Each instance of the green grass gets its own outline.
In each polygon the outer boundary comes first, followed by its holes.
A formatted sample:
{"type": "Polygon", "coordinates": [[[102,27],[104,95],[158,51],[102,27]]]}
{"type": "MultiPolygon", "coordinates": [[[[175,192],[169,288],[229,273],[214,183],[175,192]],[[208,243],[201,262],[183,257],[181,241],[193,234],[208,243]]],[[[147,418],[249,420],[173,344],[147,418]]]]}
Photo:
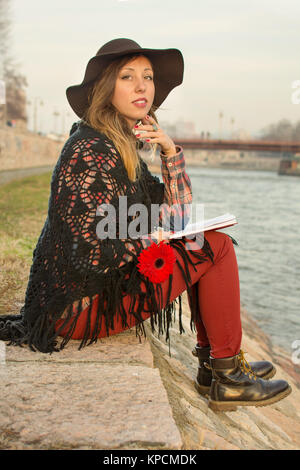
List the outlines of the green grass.
{"type": "Polygon", "coordinates": [[[52,172],[32,176],[0,186],[0,314],[14,314],[19,313],[20,306],[23,305],[32,259],[32,254],[47,216],[52,172]]]}

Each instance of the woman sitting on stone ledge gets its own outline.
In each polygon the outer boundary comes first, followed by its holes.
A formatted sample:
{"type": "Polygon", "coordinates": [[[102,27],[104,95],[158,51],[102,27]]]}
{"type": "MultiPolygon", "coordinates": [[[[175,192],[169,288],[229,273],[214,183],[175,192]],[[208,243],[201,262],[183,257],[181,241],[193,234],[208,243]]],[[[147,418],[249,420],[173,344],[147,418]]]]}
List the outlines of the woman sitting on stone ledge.
{"type": "Polygon", "coordinates": [[[169,328],[179,300],[179,333],[184,333],[181,320],[181,294],[187,291],[191,314],[191,328],[196,327],[197,344],[193,353],[199,360],[198,374],[195,383],[198,393],[209,396],[209,406],[215,410],[233,410],[239,405],[260,406],[274,403],[291,393],[290,385],[282,380],[267,380],[276,373],[271,362],[263,361],[248,364],[241,350],[242,332],[240,314],[239,276],[233,238],[223,232],[207,231],[200,244],[198,237],[191,250],[188,238],[169,239],[165,223],[167,219],[173,223],[177,216],[186,221],[192,199],[191,182],[186,172],[183,148],[176,145],[158,124],[155,112],[174,88],[182,83],[184,66],[182,54],[178,49],[155,50],[142,48],[134,41],[127,39],[116,39],[106,43],[88,63],[83,83],[67,88],[68,101],[80,120],[73,125],[53,172],[47,218],[34,251],[24,306],[18,316],[6,315],[0,323],[0,338],[16,345],[26,344],[34,351],[38,350],[47,353],[61,350],[71,338],[81,340],[79,348],[95,342],[99,338],[119,333],[135,325],[137,333],[145,333],[143,321],[150,318],[153,333],[158,320],[159,334],[165,332],[169,341],[169,328]],[[162,283],[152,282],[138,270],[138,256],[149,246],[161,239],[172,248],[176,258],[173,271],[162,283]],[[138,237],[124,235],[120,222],[125,220],[126,229],[136,218],[120,209],[121,196],[126,197],[128,209],[137,203],[148,209],[147,230],[141,229],[138,237]],[[142,138],[155,146],[160,145],[161,168],[163,183],[149,171],[138,151],[142,146],[142,138]],[[98,235],[107,211],[115,225],[115,232],[106,237],[98,235]],[[152,217],[151,209],[156,203],[160,208],[158,218],[152,217]],[[177,208],[177,214],[171,213],[171,206],[177,208]]]}

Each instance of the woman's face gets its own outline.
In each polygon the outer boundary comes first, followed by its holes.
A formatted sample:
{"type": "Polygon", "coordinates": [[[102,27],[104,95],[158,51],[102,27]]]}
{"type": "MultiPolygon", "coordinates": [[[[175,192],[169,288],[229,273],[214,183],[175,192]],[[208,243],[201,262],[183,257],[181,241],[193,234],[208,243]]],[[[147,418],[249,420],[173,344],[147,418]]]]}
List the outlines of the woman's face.
{"type": "Polygon", "coordinates": [[[133,128],[137,121],[145,117],[150,109],[153,102],[155,93],[154,78],[154,72],[150,62],[145,56],[140,56],[126,63],[119,72],[116,80],[112,103],[117,110],[126,118],[130,126],[133,128]],[[148,101],[141,103],[135,103],[133,101],[145,99],[148,101]]]}

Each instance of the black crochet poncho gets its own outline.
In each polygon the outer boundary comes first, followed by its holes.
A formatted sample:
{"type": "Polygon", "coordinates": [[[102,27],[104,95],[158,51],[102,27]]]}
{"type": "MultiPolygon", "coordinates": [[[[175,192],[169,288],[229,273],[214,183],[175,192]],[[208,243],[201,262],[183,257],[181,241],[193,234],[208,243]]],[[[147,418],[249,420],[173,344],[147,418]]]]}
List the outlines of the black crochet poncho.
{"type": "MultiPolygon", "coordinates": [[[[181,296],[170,303],[172,273],[169,279],[168,301],[164,308],[156,301],[163,298],[160,284],[153,284],[137,270],[138,255],[144,247],[140,239],[129,239],[136,252],[130,251],[122,239],[116,238],[98,239],[95,227],[103,216],[96,213],[97,207],[107,201],[115,207],[118,221],[119,195],[127,196],[127,205],[142,203],[146,205],[150,215],[150,204],[162,204],[164,196],[164,183],[150,173],[146,163],[142,160],[142,175],[136,182],[130,182],[121,157],[111,140],[82,121],[73,125],[68,139],[64,145],[52,175],[47,218],[34,250],[24,304],[19,315],[0,316],[0,339],[19,346],[26,344],[34,351],[38,350],[45,353],[62,350],[71,337],[82,309],[82,297],[89,297],[92,306],[92,296],[99,295],[97,318],[92,332],[89,320],[79,348],[96,341],[104,320],[107,333],[109,327],[113,329],[115,315],[121,315],[122,321],[126,326],[126,314],[122,301],[124,295],[130,294],[133,300],[130,314],[137,318],[136,335],[140,330],[146,336],[140,312],[146,311],[151,313],[150,321],[153,333],[158,319],[158,334],[166,332],[166,342],[169,338],[169,327],[172,322],[172,312],[175,320],[176,304],[179,299],[179,323],[180,333],[184,332],[181,319],[181,296]],[[127,252],[133,257],[120,269],[119,264],[127,252]],[[58,335],[69,325],[71,317],[75,319],[63,339],[58,335]],[[60,330],[56,332],[55,325],[60,318],[64,320],[60,330]],[[74,317],[73,304],[79,300],[77,312],[74,317]],[[142,283],[146,288],[147,295],[141,289],[142,283]]],[[[187,240],[183,238],[169,240],[172,247],[180,252],[183,261],[182,265],[177,261],[190,293],[188,266],[202,263],[209,259],[213,262],[213,253],[208,242],[204,237],[203,254],[192,252],[198,261],[192,261],[184,247],[187,240]]],[[[191,326],[193,330],[197,305],[192,305],[191,326]]],[[[128,223],[133,219],[127,215],[128,223]]]]}

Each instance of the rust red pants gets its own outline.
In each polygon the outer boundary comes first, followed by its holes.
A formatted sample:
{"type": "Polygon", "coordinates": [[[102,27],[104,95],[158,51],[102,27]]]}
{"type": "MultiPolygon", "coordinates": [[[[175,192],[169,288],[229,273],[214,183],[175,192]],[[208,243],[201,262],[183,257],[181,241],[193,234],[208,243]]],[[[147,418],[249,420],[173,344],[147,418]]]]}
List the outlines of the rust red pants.
{"type": "MultiPolygon", "coordinates": [[[[195,266],[196,270],[190,268],[192,295],[196,297],[198,304],[198,317],[195,323],[197,331],[197,341],[200,346],[211,346],[211,355],[216,358],[230,357],[239,353],[241,344],[242,332],[240,314],[240,291],[238,267],[235,251],[231,238],[224,233],[216,231],[205,232],[205,237],[208,241],[214,254],[214,264],[209,260],[195,266]]],[[[174,266],[173,279],[170,301],[175,299],[186,290],[186,285],[179,268],[175,262],[174,266]]],[[[72,337],[74,339],[82,339],[86,323],[88,306],[81,314],[72,337]]],[[[121,317],[115,317],[115,330],[108,329],[110,335],[118,334],[126,329],[122,325],[121,317]]],[[[165,280],[161,285],[163,293],[163,308],[166,304],[169,280],[165,280]]],[[[129,328],[135,326],[137,320],[133,317],[128,320],[129,328]]],[[[97,296],[93,302],[92,311],[96,313],[98,302],[97,296]]],[[[104,323],[98,338],[107,336],[104,323]]],[[[129,295],[124,298],[124,304],[129,310],[130,300],[129,295]]],[[[140,315],[145,320],[151,316],[145,312],[140,315]]],[[[95,319],[92,312],[91,326],[93,326],[95,319]]],[[[175,249],[177,259],[181,256],[175,249]]],[[[187,253],[192,258],[193,250],[187,253]]],[[[192,300],[188,297],[190,305],[192,300]]],[[[203,253],[199,247],[199,253],[203,253]]],[[[65,336],[62,331],[61,336],[65,336]]]]}

